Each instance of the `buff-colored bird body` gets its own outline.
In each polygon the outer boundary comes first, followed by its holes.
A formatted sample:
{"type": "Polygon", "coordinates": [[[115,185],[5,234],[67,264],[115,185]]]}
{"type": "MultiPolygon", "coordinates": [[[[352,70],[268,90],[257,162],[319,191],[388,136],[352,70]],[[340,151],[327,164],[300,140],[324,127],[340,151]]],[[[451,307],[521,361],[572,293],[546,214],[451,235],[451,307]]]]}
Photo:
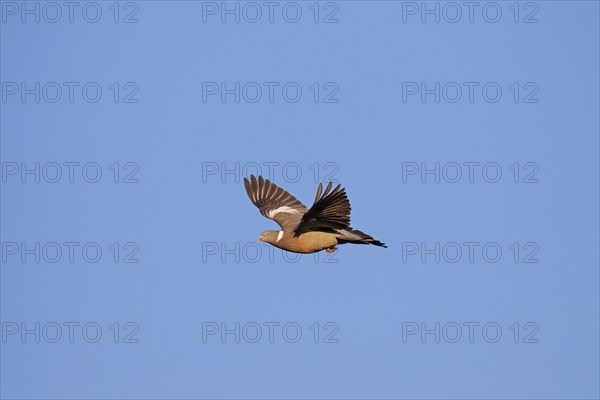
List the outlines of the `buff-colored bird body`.
{"type": "Polygon", "coordinates": [[[267,242],[279,248],[289,251],[299,253],[312,253],[331,248],[338,244],[338,235],[332,233],[315,231],[304,233],[296,237],[294,235],[294,231],[265,231],[258,240],[267,242]]]}

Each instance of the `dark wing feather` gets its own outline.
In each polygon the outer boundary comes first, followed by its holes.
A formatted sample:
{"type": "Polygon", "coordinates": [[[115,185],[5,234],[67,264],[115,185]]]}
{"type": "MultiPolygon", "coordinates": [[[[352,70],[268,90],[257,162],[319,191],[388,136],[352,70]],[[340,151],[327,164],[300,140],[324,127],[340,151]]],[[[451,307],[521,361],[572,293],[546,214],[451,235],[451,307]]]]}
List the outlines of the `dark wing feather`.
{"type": "Polygon", "coordinates": [[[256,178],[253,174],[250,179],[244,178],[244,182],[247,193],[254,205],[258,207],[262,215],[277,222],[283,230],[293,231],[300,222],[307,209],[302,203],[289,193],[268,180],[264,180],[262,176],[256,178]]]}
{"type": "Polygon", "coordinates": [[[340,184],[331,192],[332,183],[330,182],[323,193],[323,184],[319,184],[314,204],[302,218],[298,226],[295,231],[295,236],[311,231],[327,231],[337,229],[345,229],[349,227],[350,223],[350,215],[351,207],[344,188],[340,188],[340,184]]]}

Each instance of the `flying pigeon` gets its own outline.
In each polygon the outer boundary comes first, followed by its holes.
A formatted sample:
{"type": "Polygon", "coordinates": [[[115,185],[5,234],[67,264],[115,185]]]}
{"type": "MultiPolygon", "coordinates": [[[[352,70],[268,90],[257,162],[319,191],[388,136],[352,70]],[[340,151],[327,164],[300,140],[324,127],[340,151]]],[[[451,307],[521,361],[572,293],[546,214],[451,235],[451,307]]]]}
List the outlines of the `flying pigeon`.
{"type": "Polygon", "coordinates": [[[332,190],[332,182],[328,184],[323,193],[323,184],[319,184],[314,203],[309,210],[300,201],[286,191],[261,176],[257,178],[252,174],[250,180],[244,177],[244,182],[247,193],[254,205],[259,208],[261,214],[267,218],[272,219],[280,225],[281,230],[265,230],[256,241],[264,241],[284,250],[296,253],[312,253],[324,250],[328,252],[334,252],[338,244],[350,243],[361,244],[372,244],[378,246],[387,247],[385,244],[362,232],[350,227],[350,213],[351,207],[344,188],[340,188],[340,183],[332,190]]]}

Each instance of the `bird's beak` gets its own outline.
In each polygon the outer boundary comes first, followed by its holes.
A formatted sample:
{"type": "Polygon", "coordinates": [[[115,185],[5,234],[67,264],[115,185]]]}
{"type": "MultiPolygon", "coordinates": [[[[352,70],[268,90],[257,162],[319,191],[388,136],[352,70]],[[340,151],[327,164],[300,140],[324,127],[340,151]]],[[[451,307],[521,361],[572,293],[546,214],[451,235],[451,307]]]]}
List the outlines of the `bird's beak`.
{"type": "Polygon", "coordinates": [[[264,237],[263,239],[263,236],[260,236],[257,240],[257,242],[259,242],[263,241],[264,237]]]}

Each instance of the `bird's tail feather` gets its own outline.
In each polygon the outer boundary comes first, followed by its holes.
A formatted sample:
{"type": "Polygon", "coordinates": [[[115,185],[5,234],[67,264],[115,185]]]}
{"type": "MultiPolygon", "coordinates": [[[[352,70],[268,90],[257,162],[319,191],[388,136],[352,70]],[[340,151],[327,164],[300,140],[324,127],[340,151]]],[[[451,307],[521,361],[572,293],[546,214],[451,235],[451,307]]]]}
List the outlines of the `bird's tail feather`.
{"type": "Polygon", "coordinates": [[[370,244],[387,248],[386,244],[377,240],[361,231],[349,228],[348,230],[338,230],[339,235],[338,238],[338,242],[341,244],[345,243],[366,244],[370,244]]]}

